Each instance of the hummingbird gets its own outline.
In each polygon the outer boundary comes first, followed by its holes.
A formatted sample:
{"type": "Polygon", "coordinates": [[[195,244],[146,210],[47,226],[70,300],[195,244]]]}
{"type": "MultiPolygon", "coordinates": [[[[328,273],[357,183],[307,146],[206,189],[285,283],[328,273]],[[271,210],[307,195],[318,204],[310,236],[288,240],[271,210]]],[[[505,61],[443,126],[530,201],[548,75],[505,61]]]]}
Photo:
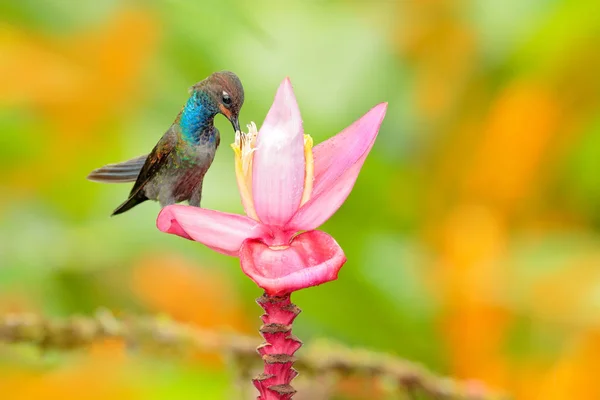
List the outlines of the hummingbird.
{"type": "Polygon", "coordinates": [[[189,88],[190,97],[175,120],[150,153],[116,164],[109,164],[94,170],[87,176],[87,180],[106,183],[135,182],[127,199],[112,212],[113,216],[127,211],[146,200],[157,200],[162,207],[187,200],[190,205],[200,207],[204,176],[211,165],[220,142],[220,133],[214,125],[214,117],[218,114],[225,116],[232,124],[234,131],[240,131],[238,116],[244,101],[244,91],[240,80],[233,72],[221,71],[213,74],[189,88]]]}

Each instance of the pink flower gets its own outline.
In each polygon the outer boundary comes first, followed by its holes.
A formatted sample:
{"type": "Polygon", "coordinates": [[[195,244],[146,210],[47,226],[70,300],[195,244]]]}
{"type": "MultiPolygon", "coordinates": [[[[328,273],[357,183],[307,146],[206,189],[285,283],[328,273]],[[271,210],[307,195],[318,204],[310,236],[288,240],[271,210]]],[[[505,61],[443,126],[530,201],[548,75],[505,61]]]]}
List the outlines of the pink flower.
{"type": "Polygon", "coordinates": [[[157,225],[160,230],[200,242],[221,253],[240,258],[242,271],[270,295],[278,295],[335,280],[341,267],[346,260],[343,250],[331,236],[316,229],[340,207],[350,193],[365,159],[373,145],[387,108],[387,103],[381,103],[337,135],[313,148],[311,136],[304,135],[300,113],[289,79],[284,79],[277,92],[274,101],[259,132],[254,124],[249,125],[249,133],[237,132],[234,145],[237,181],[246,216],[181,205],[166,206],[158,216],[157,225]]]}

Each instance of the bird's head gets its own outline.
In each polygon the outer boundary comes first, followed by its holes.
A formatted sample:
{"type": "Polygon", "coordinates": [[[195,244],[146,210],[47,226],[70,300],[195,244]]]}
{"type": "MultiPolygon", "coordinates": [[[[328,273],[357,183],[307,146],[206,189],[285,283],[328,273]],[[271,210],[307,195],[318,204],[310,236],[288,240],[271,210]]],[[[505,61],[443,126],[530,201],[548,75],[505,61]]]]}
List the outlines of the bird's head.
{"type": "Polygon", "coordinates": [[[227,71],[221,71],[212,74],[204,80],[193,86],[190,90],[202,92],[209,97],[211,105],[215,113],[219,113],[225,116],[231,123],[235,131],[239,131],[240,129],[238,118],[240,110],[244,102],[244,90],[241,82],[238,77],[234,73],[227,71]]]}

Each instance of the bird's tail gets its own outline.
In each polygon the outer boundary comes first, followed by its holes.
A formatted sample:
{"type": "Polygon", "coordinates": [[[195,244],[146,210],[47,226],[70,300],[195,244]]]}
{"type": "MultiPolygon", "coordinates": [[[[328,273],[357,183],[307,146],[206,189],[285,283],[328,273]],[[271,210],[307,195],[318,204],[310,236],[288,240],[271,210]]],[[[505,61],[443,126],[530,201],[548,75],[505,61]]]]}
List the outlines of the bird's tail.
{"type": "Polygon", "coordinates": [[[97,169],[93,170],[87,177],[88,180],[97,182],[108,183],[118,183],[135,182],[147,158],[147,155],[143,155],[123,162],[114,164],[109,164],[97,169]]]}
{"type": "Polygon", "coordinates": [[[114,216],[125,212],[148,199],[140,190],[129,197],[129,198],[114,210],[111,216],[114,216]]]}

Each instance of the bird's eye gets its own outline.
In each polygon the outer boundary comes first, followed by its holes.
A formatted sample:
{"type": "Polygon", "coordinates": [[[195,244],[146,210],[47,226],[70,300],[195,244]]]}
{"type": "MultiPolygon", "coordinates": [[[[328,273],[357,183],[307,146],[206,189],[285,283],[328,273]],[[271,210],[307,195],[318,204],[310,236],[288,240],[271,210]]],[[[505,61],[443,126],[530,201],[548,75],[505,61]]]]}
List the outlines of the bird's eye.
{"type": "Polygon", "coordinates": [[[223,92],[222,99],[223,104],[228,105],[232,104],[231,103],[231,99],[230,95],[226,92],[223,92]]]}

